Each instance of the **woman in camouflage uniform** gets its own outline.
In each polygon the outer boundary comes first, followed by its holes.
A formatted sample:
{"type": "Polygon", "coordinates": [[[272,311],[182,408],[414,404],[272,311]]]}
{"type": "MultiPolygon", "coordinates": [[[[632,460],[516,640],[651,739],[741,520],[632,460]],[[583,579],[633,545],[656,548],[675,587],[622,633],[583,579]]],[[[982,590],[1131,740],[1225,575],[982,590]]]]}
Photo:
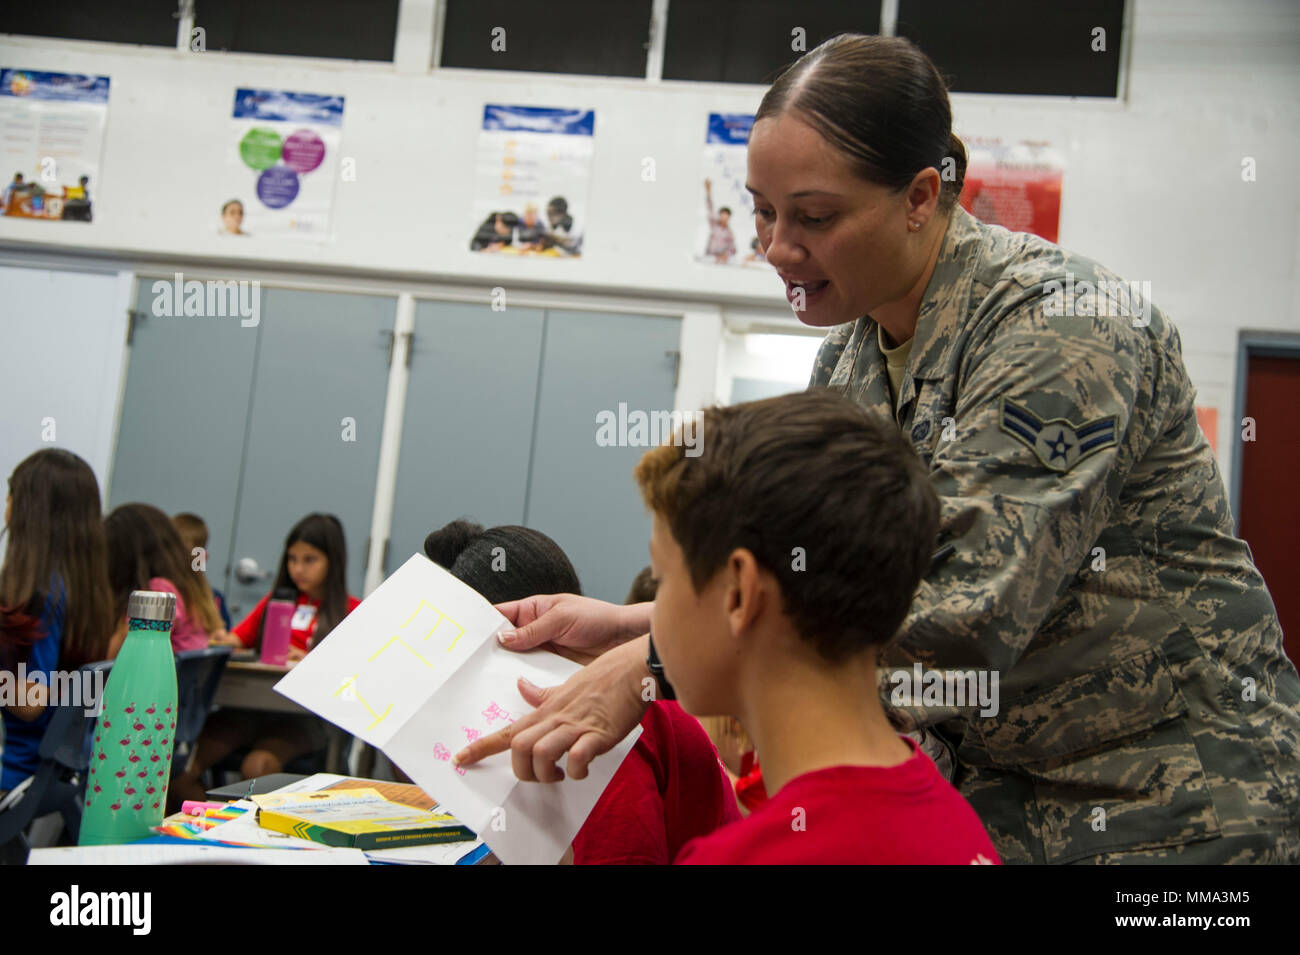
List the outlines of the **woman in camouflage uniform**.
{"type": "MultiPolygon", "coordinates": [[[[922,584],[889,662],[997,673],[996,711],[951,707],[899,710],[897,715],[955,754],[954,782],[979,813],[1005,862],[1141,861],[1224,862],[1300,861],[1300,677],[1285,655],[1274,605],[1245,543],[1235,537],[1222,478],[1198,424],[1177,330],[1134,284],[1041,238],[979,223],[956,204],[966,163],[943,82],[929,59],[904,39],[841,35],[801,58],[764,96],[750,137],[749,176],[760,243],[804,324],[829,328],[810,386],[832,388],[898,423],[928,467],[942,502],[947,555],[922,584]]],[[[610,745],[639,719],[635,695],[645,650],[618,648],[544,698],[540,711],[472,749],[477,758],[504,747],[522,728],[577,722],[591,731],[570,753],[570,771],[610,745]]],[[[515,648],[547,641],[591,646],[643,633],[649,624],[626,611],[561,601],[521,610],[515,648]]]]}

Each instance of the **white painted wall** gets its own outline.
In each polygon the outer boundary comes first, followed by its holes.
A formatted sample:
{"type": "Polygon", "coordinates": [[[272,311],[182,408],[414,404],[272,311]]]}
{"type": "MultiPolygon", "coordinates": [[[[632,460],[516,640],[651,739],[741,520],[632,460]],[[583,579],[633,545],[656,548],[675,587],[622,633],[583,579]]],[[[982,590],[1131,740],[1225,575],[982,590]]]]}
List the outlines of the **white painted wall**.
{"type": "Polygon", "coordinates": [[[107,502],[107,476],[122,383],[126,318],[131,285],[130,276],[0,267],[0,344],[4,357],[4,372],[0,376],[0,478],[7,479],[17,465],[30,454],[43,448],[58,447],[72,451],[87,460],[99,480],[102,499],[107,502]]]}
{"type": "MultiPolygon", "coordinates": [[[[110,110],[93,225],[0,219],[0,254],[5,246],[200,264],[233,277],[251,268],[291,273],[365,271],[368,285],[388,280],[435,296],[445,284],[522,289],[561,294],[682,300],[685,322],[682,400],[725,392],[725,383],[707,378],[710,367],[728,373],[717,308],[786,309],[778,285],[770,274],[697,265],[689,256],[698,210],[701,140],[708,111],[753,111],[762,95],[760,87],[446,70],[421,73],[416,18],[407,18],[400,69],[383,65],[166,50],[0,36],[0,63],[26,68],[102,73],[112,76],[110,110]],[[217,198],[206,185],[222,167],[233,91],[239,85],[345,94],[347,98],[342,153],[357,159],[358,181],[338,183],[333,241],[318,245],[249,237],[233,245],[215,234],[217,198]],[[484,102],[595,108],[596,138],[585,255],[580,261],[511,260],[468,253],[475,138],[484,102]],[[657,181],[641,181],[642,158],[656,158],[657,181]]],[[[1130,5],[1131,54],[1127,100],[1117,103],[963,95],[953,96],[958,127],[972,134],[1050,140],[1067,156],[1060,241],[1132,279],[1151,281],[1154,299],[1181,328],[1186,358],[1203,403],[1220,408],[1219,458],[1228,471],[1237,329],[1300,330],[1300,181],[1293,172],[1300,138],[1300,9],[1286,0],[1134,0],[1130,5]],[[1241,160],[1256,159],[1258,180],[1242,182],[1241,160]]],[[[51,352],[52,373],[71,383],[91,363],[105,382],[121,367],[120,346],[91,353],[79,345],[51,352]]],[[[7,352],[24,340],[9,318],[9,296],[0,287],[0,346],[7,352]]],[[[80,401],[101,386],[71,385],[80,401]]]]}

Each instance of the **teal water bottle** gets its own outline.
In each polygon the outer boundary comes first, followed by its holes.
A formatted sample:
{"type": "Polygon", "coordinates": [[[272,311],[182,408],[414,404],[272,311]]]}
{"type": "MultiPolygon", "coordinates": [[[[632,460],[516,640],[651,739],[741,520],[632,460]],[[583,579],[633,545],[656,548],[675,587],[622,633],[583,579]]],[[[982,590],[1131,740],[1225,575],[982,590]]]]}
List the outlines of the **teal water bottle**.
{"type": "Polygon", "coordinates": [[[103,706],[96,728],[91,755],[79,841],[80,845],[121,844],[151,837],[151,828],[162,822],[170,776],[178,698],[175,666],[170,636],[176,601],[175,594],[135,590],[128,599],[128,633],[103,690],[103,706]]]}

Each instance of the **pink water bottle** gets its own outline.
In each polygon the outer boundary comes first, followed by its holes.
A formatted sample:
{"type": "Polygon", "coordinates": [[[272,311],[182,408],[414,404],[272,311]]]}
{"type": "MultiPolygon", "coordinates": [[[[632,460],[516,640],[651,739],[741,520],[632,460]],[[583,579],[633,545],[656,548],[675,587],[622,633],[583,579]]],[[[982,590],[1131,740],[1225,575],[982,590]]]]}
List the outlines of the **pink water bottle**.
{"type": "Polygon", "coordinates": [[[296,606],[296,593],[291,589],[283,588],[275,591],[266,606],[263,622],[260,659],[262,663],[279,666],[286,666],[291,634],[291,620],[296,606]]]}

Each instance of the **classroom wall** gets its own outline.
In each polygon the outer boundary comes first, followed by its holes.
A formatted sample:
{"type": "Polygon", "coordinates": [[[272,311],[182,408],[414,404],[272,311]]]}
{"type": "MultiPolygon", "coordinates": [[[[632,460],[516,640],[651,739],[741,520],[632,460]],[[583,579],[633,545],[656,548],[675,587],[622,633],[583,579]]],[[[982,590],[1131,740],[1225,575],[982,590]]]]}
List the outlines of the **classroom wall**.
{"type": "MultiPolygon", "coordinates": [[[[108,74],[113,83],[93,225],[0,219],[0,250],[21,249],[193,263],[237,275],[252,266],[302,275],[316,270],[413,280],[435,295],[441,283],[676,300],[703,316],[684,333],[683,368],[727,374],[726,351],[706,316],[709,305],[784,311],[780,286],[770,274],[700,265],[689,258],[701,205],[701,140],[709,111],[753,111],[762,95],[759,87],[454,71],[402,76],[391,66],[211,53],[202,54],[20,37],[0,37],[0,62],[18,67],[108,74]],[[341,153],[356,160],[357,180],[337,183],[333,240],[323,245],[248,238],[233,244],[215,234],[218,199],[206,185],[225,161],[231,100],[238,85],[343,94],[347,99],[341,153]],[[596,133],[584,256],[578,261],[508,260],[468,253],[476,134],[485,102],[595,108],[596,133]],[[641,180],[643,158],[656,159],[656,181],[641,180]]],[[[1300,183],[1292,171],[1300,143],[1300,9],[1285,0],[1132,0],[1127,100],[1115,103],[965,95],[953,96],[958,131],[984,136],[1051,141],[1066,155],[1060,244],[1099,260],[1129,279],[1150,281],[1154,300],[1177,322],[1201,404],[1219,409],[1219,457],[1227,474],[1231,451],[1236,339],[1239,328],[1300,330],[1300,183]],[[1258,180],[1242,182],[1242,157],[1254,157],[1258,180]]],[[[55,375],[72,382],[87,361],[98,370],[69,393],[88,401],[121,364],[121,346],[101,350],[57,349],[50,357],[55,375]]],[[[5,351],[24,340],[12,324],[15,314],[0,294],[5,351]]],[[[724,392],[701,377],[690,393],[724,392]]]]}
{"type": "MultiPolygon", "coordinates": [[[[107,500],[106,482],[115,432],[116,411],[123,373],[123,348],[130,277],[111,273],[82,273],[0,267],[0,309],[4,309],[0,343],[4,356],[4,372],[0,377],[0,476],[6,479],[25,457],[46,447],[61,447],[75,452],[89,463],[99,480],[103,499],[107,500]]],[[[0,561],[6,540],[0,536],[0,561]]]]}

